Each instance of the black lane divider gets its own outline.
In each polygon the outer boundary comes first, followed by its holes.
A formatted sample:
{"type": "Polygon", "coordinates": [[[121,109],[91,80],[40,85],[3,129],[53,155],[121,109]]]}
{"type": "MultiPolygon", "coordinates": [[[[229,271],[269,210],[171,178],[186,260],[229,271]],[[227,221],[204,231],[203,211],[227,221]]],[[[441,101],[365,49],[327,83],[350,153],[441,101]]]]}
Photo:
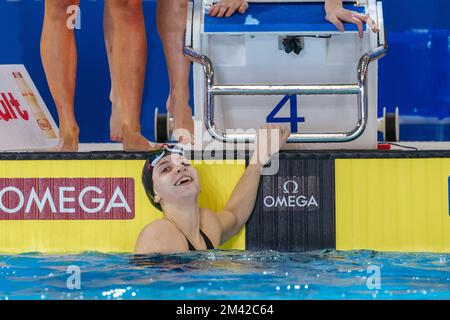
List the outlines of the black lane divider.
{"type": "MultiPolygon", "coordinates": [[[[326,150],[320,151],[290,150],[281,152],[282,156],[288,159],[334,159],[395,158],[450,158],[450,150],[388,150],[384,151],[376,150],[326,150]]],[[[146,159],[147,152],[130,153],[121,151],[96,151],[94,152],[62,153],[24,152],[25,153],[0,152],[0,160],[141,160],[146,159]]],[[[229,151],[225,152],[197,151],[189,151],[185,153],[188,158],[203,159],[248,159],[251,154],[249,151],[229,151]]]]}

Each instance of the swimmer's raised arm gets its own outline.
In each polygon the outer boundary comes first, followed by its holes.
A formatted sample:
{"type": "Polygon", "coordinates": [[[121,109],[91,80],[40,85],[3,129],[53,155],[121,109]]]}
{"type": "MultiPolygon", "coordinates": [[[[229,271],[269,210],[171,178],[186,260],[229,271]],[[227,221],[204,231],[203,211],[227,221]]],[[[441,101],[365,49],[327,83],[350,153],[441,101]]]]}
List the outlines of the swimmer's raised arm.
{"type": "Polygon", "coordinates": [[[218,214],[221,227],[221,243],[225,242],[239,232],[248,220],[253,210],[255,203],[262,169],[274,154],[278,153],[280,149],[286,142],[290,134],[289,130],[277,125],[271,125],[260,129],[258,133],[258,137],[267,137],[267,139],[258,139],[254,153],[249,165],[233,191],[231,196],[223,211],[218,214]],[[273,142],[271,138],[271,130],[279,130],[278,139],[273,142]],[[261,134],[263,130],[267,130],[267,134],[261,134]]]}
{"type": "Polygon", "coordinates": [[[368,27],[374,32],[378,32],[378,27],[374,20],[368,15],[361,14],[350,10],[345,9],[343,6],[343,0],[326,0],[325,5],[326,16],[326,20],[327,20],[335,25],[339,31],[344,32],[344,26],[343,22],[353,23],[357,25],[360,37],[363,38],[363,23],[367,23],[368,27]]]}

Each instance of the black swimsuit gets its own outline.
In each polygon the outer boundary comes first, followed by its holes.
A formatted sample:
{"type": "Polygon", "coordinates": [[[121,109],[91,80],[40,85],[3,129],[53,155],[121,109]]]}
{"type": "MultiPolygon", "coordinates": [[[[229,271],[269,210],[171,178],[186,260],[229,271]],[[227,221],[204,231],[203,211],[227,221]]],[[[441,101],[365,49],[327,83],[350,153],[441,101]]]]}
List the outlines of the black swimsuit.
{"type": "MultiPolygon", "coordinates": [[[[202,230],[200,230],[200,233],[204,240],[207,247],[207,250],[214,249],[215,249],[214,246],[210,240],[202,230]]],[[[190,241],[186,238],[187,242],[188,242],[189,250],[192,251],[197,251],[197,249],[192,245],[190,241]]]]}

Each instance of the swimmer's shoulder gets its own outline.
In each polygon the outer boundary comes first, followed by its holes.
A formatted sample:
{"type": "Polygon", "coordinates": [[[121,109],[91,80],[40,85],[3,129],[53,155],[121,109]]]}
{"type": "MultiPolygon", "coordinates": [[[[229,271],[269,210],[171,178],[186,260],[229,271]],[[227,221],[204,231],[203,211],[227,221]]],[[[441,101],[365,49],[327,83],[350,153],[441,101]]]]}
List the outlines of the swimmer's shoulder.
{"type": "Polygon", "coordinates": [[[177,229],[168,220],[162,219],[158,219],[149,224],[140,232],[136,245],[135,250],[135,254],[167,253],[171,253],[179,251],[185,249],[180,247],[180,243],[174,239],[174,234],[177,234],[177,229]]]}

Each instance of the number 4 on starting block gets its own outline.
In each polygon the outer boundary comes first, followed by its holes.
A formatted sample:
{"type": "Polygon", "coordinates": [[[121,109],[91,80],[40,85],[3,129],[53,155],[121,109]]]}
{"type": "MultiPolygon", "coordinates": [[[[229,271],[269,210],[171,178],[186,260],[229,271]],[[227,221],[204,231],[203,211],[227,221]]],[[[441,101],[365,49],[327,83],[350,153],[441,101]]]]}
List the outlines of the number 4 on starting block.
{"type": "Polygon", "coordinates": [[[302,123],[306,121],[304,117],[298,117],[297,108],[297,95],[287,95],[279,102],[266,118],[266,123],[290,123],[291,129],[290,127],[292,133],[298,133],[298,123],[302,123]],[[290,105],[290,117],[276,117],[279,111],[285,106],[288,101],[290,105]]]}

